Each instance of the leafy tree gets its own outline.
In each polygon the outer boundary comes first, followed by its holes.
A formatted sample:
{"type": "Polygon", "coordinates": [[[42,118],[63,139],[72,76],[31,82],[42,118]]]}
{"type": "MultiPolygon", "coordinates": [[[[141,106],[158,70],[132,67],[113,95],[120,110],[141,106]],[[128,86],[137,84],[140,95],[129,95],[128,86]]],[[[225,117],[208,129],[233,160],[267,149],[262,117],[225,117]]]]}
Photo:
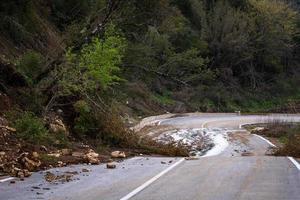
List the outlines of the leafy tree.
{"type": "Polygon", "coordinates": [[[122,80],[115,74],[120,70],[118,66],[121,62],[125,48],[126,44],[125,40],[123,37],[116,33],[114,26],[109,26],[106,31],[103,39],[95,38],[92,41],[92,42],[84,46],[78,54],[73,53],[69,48],[65,56],[65,64],[61,68],[60,74],[61,74],[60,84],[63,93],[70,94],[82,93],[86,94],[95,92],[99,90],[106,90],[110,86],[111,86],[122,80]]]}

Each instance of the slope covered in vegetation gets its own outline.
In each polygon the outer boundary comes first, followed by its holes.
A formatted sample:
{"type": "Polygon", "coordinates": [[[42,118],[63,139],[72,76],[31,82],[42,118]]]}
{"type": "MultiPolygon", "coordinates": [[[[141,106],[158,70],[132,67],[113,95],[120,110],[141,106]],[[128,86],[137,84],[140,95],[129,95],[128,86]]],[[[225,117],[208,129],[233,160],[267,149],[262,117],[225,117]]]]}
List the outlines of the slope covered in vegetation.
{"type": "Polygon", "coordinates": [[[51,1],[41,0],[3,0],[0,4],[0,113],[7,119],[10,126],[17,127],[17,138],[30,143],[38,144],[53,143],[58,147],[66,145],[69,141],[84,141],[95,146],[145,149],[149,152],[183,155],[182,149],[163,147],[146,139],[143,141],[126,128],[133,124],[133,117],[143,116],[167,112],[186,112],[190,111],[225,112],[240,110],[244,112],[299,112],[300,35],[299,1],[293,0],[154,0],[55,0],[51,1]],[[67,131],[71,134],[60,134],[67,131]],[[59,132],[54,135],[50,132],[59,132]]]}

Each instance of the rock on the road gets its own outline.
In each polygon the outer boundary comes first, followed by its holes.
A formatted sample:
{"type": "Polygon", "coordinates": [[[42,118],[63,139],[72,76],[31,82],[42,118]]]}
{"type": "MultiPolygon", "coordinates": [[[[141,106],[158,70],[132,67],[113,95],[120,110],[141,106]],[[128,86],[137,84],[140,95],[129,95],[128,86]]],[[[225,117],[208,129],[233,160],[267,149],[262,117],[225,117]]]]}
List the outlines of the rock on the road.
{"type": "Polygon", "coordinates": [[[125,152],[119,151],[114,151],[111,153],[111,157],[114,158],[126,158],[126,156],[125,152]]]}
{"type": "Polygon", "coordinates": [[[107,163],[107,168],[110,169],[115,169],[116,168],[116,164],[113,162],[109,163],[107,163]]]}

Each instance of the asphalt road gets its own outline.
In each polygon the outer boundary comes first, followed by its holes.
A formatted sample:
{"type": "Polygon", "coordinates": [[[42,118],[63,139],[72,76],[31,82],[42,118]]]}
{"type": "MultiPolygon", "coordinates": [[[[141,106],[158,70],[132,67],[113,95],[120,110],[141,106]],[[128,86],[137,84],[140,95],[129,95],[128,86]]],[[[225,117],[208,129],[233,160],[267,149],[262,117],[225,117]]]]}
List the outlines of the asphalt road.
{"type": "MultiPolygon", "coordinates": [[[[36,173],[31,177],[22,182],[18,180],[14,185],[8,182],[0,183],[0,200],[44,199],[51,200],[125,200],[129,199],[136,200],[258,200],[300,200],[300,172],[292,162],[287,157],[280,157],[264,156],[270,146],[267,142],[256,136],[243,131],[233,131],[228,135],[229,145],[221,154],[215,156],[183,161],[179,158],[168,158],[158,157],[154,158],[138,157],[130,159],[118,164],[117,169],[113,170],[105,169],[105,165],[95,166],[84,166],[80,165],[50,170],[55,173],[70,171],[79,171],[83,168],[88,168],[93,171],[86,173],[81,173],[75,176],[75,180],[68,183],[59,183],[55,184],[46,182],[43,178],[45,172],[36,173]],[[174,167],[166,173],[162,173],[180,160],[180,164],[174,167]]],[[[229,131],[239,129],[239,125],[247,123],[267,122],[273,120],[300,121],[300,115],[244,116],[238,116],[234,114],[193,114],[188,116],[161,120],[160,125],[171,125],[178,128],[225,128],[229,131]]]]}

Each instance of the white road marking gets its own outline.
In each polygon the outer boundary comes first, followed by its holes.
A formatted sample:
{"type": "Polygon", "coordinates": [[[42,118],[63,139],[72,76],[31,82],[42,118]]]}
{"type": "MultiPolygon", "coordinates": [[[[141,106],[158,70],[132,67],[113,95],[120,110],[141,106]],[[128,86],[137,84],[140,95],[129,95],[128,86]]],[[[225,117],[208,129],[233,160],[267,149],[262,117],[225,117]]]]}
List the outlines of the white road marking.
{"type": "MultiPolygon", "coordinates": [[[[300,172],[300,166],[299,162],[298,162],[292,157],[287,157],[296,167],[300,172]]],[[[269,144],[274,147],[276,147],[276,145],[275,145],[271,142],[265,138],[261,136],[254,134],[252,134],[260,138],[265,141],[269,144]]]]}
{"type": "Polygon", "coordinates": [[[300,164],[292,157],[288,157],[289,160],[295,165],[298,170],[300,170],[300,164]]]}
{"type": "Polygon", "coordinates": [[[136,195],[147,187],[154,182],[177,166],[185,160],[183,157],[182,159],[181,159],[174,164],[169,167],[163,171],[146,182],[125,196],[120,199],[121,200],[128,200],[132,198],[132,197],[136,195]]]}
{"type": "Polygon", "coordinates": [[[256,134],[252,134],[258,137],[268,143],[270,146],[275,147],[277,146],[275,145],[267,139],[259,135],[256,134]]]}
{"type": "Polygon", "coordinates": [[[243,123],[245,124],[240,124],[239,127],[240,129],[244,128],[242,127],[246,125],[251,125],[256,123],[243,123]]]}
{"type": "Polygon", "coordinates": [[[5,183],[3,182],[9,181],[15,179],[13,177],[9,177],[9,178],[2,179],[1,178],[0,183],[5,183]]]}

